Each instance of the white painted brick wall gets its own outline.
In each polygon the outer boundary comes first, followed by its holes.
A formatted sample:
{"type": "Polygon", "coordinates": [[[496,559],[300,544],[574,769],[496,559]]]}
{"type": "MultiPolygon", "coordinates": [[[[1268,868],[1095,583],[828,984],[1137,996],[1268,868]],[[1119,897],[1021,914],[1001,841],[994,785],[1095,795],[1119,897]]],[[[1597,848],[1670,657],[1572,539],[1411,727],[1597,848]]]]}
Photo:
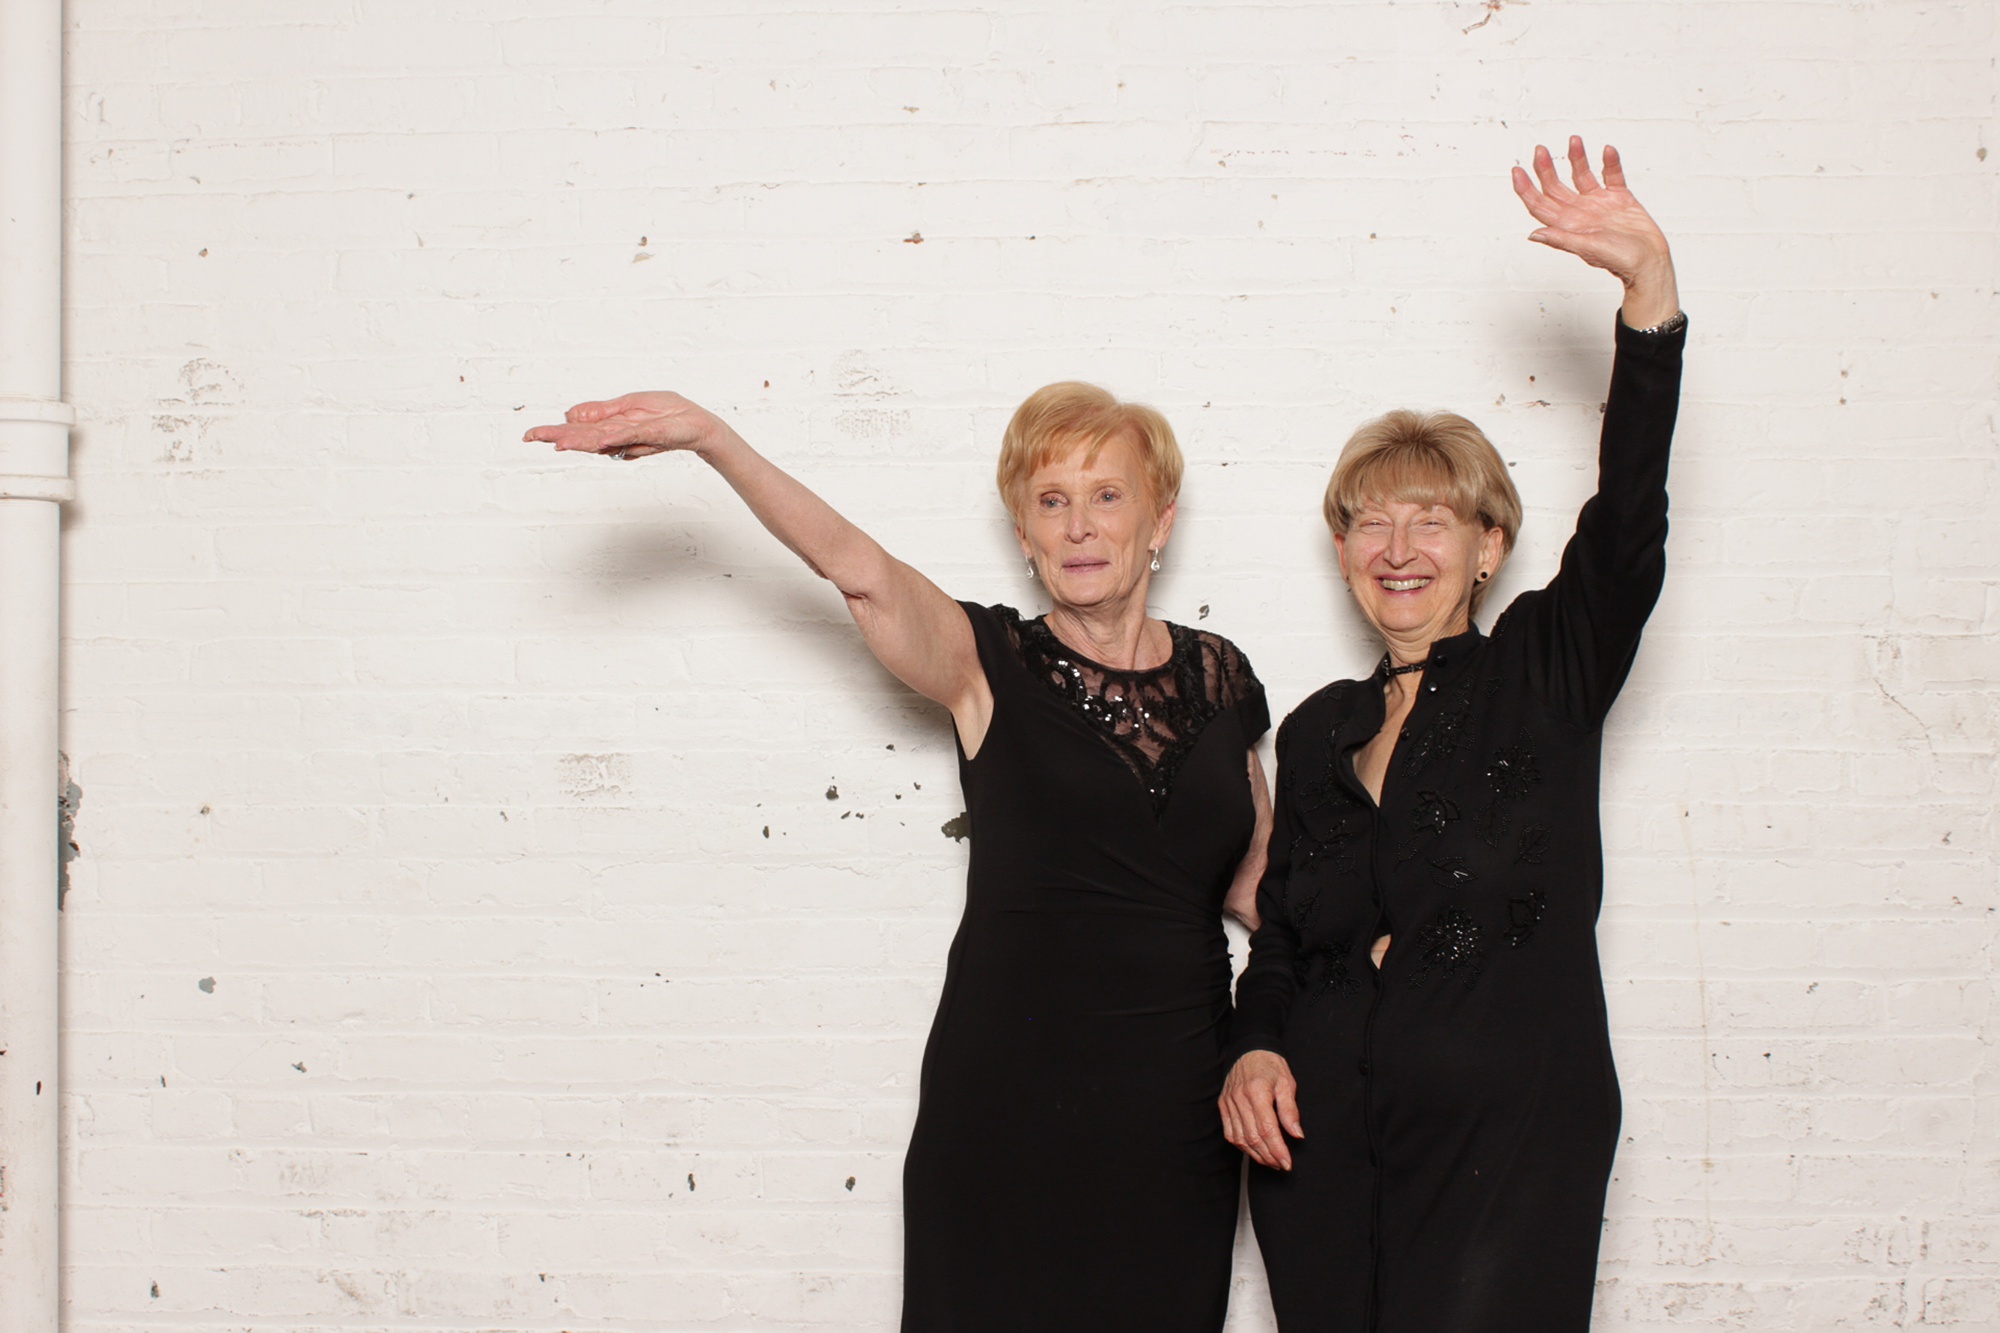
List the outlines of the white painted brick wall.
{"type": "MultiPolygon", "coordinates": [[[[1673,577],[1609,745],[1604,953],[1628,1108],[1599,1287],[1601,1329],[2000,1328],[2000,1066],[1993,1057],[2000,502],[1996,500],[1996,9],[1984,0],[1150,4],[567,0],[70,0],[68,373],[80,498],[68,514],[65,746],[84,794],[65,932],[69,1325],[87,1329],[889,1330],[897,1307],[899,1160],[965,857],[939,827],[961,809],[946,721],[871,664],[837,602],[687,459],[624,467],[555,459],[517,436],[580,397],[671,385],[711,405],[957,595],[1032,604],[989,480],[1005,415],[1043,381],[1085,376],[1167,410],[1194,460],[1158,607],[1243,643],[1283,709],[1370,654],[1333,581],[1314,500],[1337,444],[1358,420],[1400,403],[1464,408],[1517,460],[1530,522],[1500,599],[1545,577],[1587,482],[1614,300],[1600,276],[1531,246],[1504,173],[1538,139],[1612,137],[1677,245],[1696,328],[1674,488],[1673,577]]],[[[1247,1234],[1232,1329],[1272,1327],[1247,1234]]]]}

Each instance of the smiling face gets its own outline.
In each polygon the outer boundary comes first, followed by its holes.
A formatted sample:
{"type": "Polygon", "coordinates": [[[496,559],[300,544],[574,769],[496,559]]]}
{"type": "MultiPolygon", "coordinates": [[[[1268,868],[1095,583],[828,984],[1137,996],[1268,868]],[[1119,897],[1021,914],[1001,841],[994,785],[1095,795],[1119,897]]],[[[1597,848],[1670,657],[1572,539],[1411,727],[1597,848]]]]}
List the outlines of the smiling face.
{"type": "Polygon", "coordinates": [[[1173,524],[1173,504],[1156,514],[1139,452],[1127,435],[1120,434],[1105,441],[1092,458],[1083,442],[1029,475],[1021,512],[1017,517],[1017,537],[1058,607],[1112,611],[1136,596],[1143,602],[1152,553],[1164,548],[1173,524]]]}
{"type": "Polygon", "coordinates": [[[1357,509],[1346,532],[1333,534],[1341,569],[1363,614],[1387,640],[1420,656],[1425,644],[1468,630],[1473,590],[1480,571],[1496,572],[1505,552],[1503,531],[1460,518],[1449,505],[1418,501],[1372,499],[1357,509]]]}

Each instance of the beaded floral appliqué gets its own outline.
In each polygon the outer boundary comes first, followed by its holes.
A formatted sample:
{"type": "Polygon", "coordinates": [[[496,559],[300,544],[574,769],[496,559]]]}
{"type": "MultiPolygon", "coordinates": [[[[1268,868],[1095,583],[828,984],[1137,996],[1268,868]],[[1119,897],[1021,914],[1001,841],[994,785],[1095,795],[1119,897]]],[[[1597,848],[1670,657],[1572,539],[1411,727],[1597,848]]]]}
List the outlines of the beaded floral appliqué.
{"type": "Polygon", "coordinates": [[[1504,935],[1510,947],[1519,948],[1527,943],[1542,920],[1546,905],[1546,894],[1541,888],[1531,889],[1525,896],[1510,899],[1508,907],[1510,925],[1504,935]]]}
{"type": "Polygon", "coordinates": [[[1316,1001],[1327,996],[1343,997],[1360,989],[1360,979],[1354,975],[1351,966],[1352,938],[1344,938],[1331,942],[1322,942],[1311,945],[1298,956],[1295,963],[1295,970],[1301,989],[1310,1000],[1316,1001]]]}
{"type": "Polygon", "coordinates": [[[1412,987],[1426,983],[1434,976],[1460,979],[1469,989],[1483,970],[1486,955],[1481,930],[1466,909],[1455,905],[1446,908],[1419,931],[1415,942],[1419,964],[1410,979],[1412,987]]]}
{"type": "Polygon", "coordinates": [[[1472,743],[1472,683],[1465,681],[1454,689],[1438,713],[1416,738],[1416,753],[1410,757],[1410,773],[1422,773],[1436,759],[1442,759],[1472,743]]]}
{"type": "Polygon", "coordinates": [[[1346,875],[1354,870],[1354,857],[1346,849],[1357,835],[1351,819],[1344,815],[1333,827],[1322,835],[1302,831],[1294,840],[1290,849],[1290,864],[1294,871],[1311,870],[1325,862],[1335,875],[1346,875]]]}
{"type": "Polygon", "coordinates": [[[1500,848],[1511,827],[1514,805],[1525,799],[1542,778],[1537,759],[1524,733],[1514,743],[1495,752],[1489,760],[1484,774],[1491,799],[1477,820],[1480,836],[1491,847],[1500,848]]]}
{"type": "Polygon", "coordinates": [[[1413,832],[1420,834],[1428,833],[1443,836],[1449,825],[1460,817],[1456,804],[1436,791],[1421,790],[1417,793],[1418,801],[1412,812],[1413,832]]]}

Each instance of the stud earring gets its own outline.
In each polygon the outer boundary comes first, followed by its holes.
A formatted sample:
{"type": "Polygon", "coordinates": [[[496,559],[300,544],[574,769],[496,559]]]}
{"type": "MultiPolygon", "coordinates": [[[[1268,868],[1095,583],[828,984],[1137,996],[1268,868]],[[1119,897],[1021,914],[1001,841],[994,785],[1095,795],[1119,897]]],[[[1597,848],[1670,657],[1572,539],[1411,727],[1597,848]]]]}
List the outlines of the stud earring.
{"type": "Polygon", "coordinates": [[[1151,571],[1156,572],[1160,571],[1161,566],[1158,549],[1151,551],[1152,557],[1150,564],[1151,571]]]}
{"type": "Polygon", "coordinates": [[[1485,570],[1480,570],[1477,576],[1477,581],[1482,583],[1486,581],[1490,578],[1490,572],[1485,570]]]}

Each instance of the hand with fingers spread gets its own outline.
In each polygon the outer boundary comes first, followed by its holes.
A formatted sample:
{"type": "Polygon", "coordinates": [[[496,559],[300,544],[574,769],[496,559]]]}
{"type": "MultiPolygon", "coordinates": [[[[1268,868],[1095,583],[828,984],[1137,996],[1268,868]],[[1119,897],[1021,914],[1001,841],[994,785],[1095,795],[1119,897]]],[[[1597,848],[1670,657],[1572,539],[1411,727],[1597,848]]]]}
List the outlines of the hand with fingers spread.
{"type": "Polygon", "coordinates": [[[1572,135],[1567,146],[1571,183],[1564,185],[1547,147],[1535,146],[1532,176],[1518,165],[1512,172],[1514,190],[1541,227],[1529,235],[1531,240],[1574,254],[1619,278],[1627,291],[1621,314],[1631,328],[1652,328],[1672,318],[1680,309],[1670,248],[1662,231],[1629,190],[1618,151],[1607,144],[1603,151],[1601,178],[1593,172],[1582,138],[1572,135]]]}
{"type": "Polygon", "coordinates": [[[1219,1102],[1226,1140],[1265,1167],[1290,1171],[1293,1159],[1284,1135],[1303,1140],[1304,1134],[1296,1102],[1297,1084],[1284,1057],[1268,1050],[1253,1050],[1243,1055],[1230,1070],[1219,1102]]]}
{"type": "Polygon", "coordinates": [[[704,451],[733,434],[720,419],[675,392],[630,393],[614,399],[579,403],[566,413],[564,424],[534,427],[524,435],[524,441],[553,443],[558,450],[596,453],[623,460],[640,458],[672,450],[704,451]]]}

